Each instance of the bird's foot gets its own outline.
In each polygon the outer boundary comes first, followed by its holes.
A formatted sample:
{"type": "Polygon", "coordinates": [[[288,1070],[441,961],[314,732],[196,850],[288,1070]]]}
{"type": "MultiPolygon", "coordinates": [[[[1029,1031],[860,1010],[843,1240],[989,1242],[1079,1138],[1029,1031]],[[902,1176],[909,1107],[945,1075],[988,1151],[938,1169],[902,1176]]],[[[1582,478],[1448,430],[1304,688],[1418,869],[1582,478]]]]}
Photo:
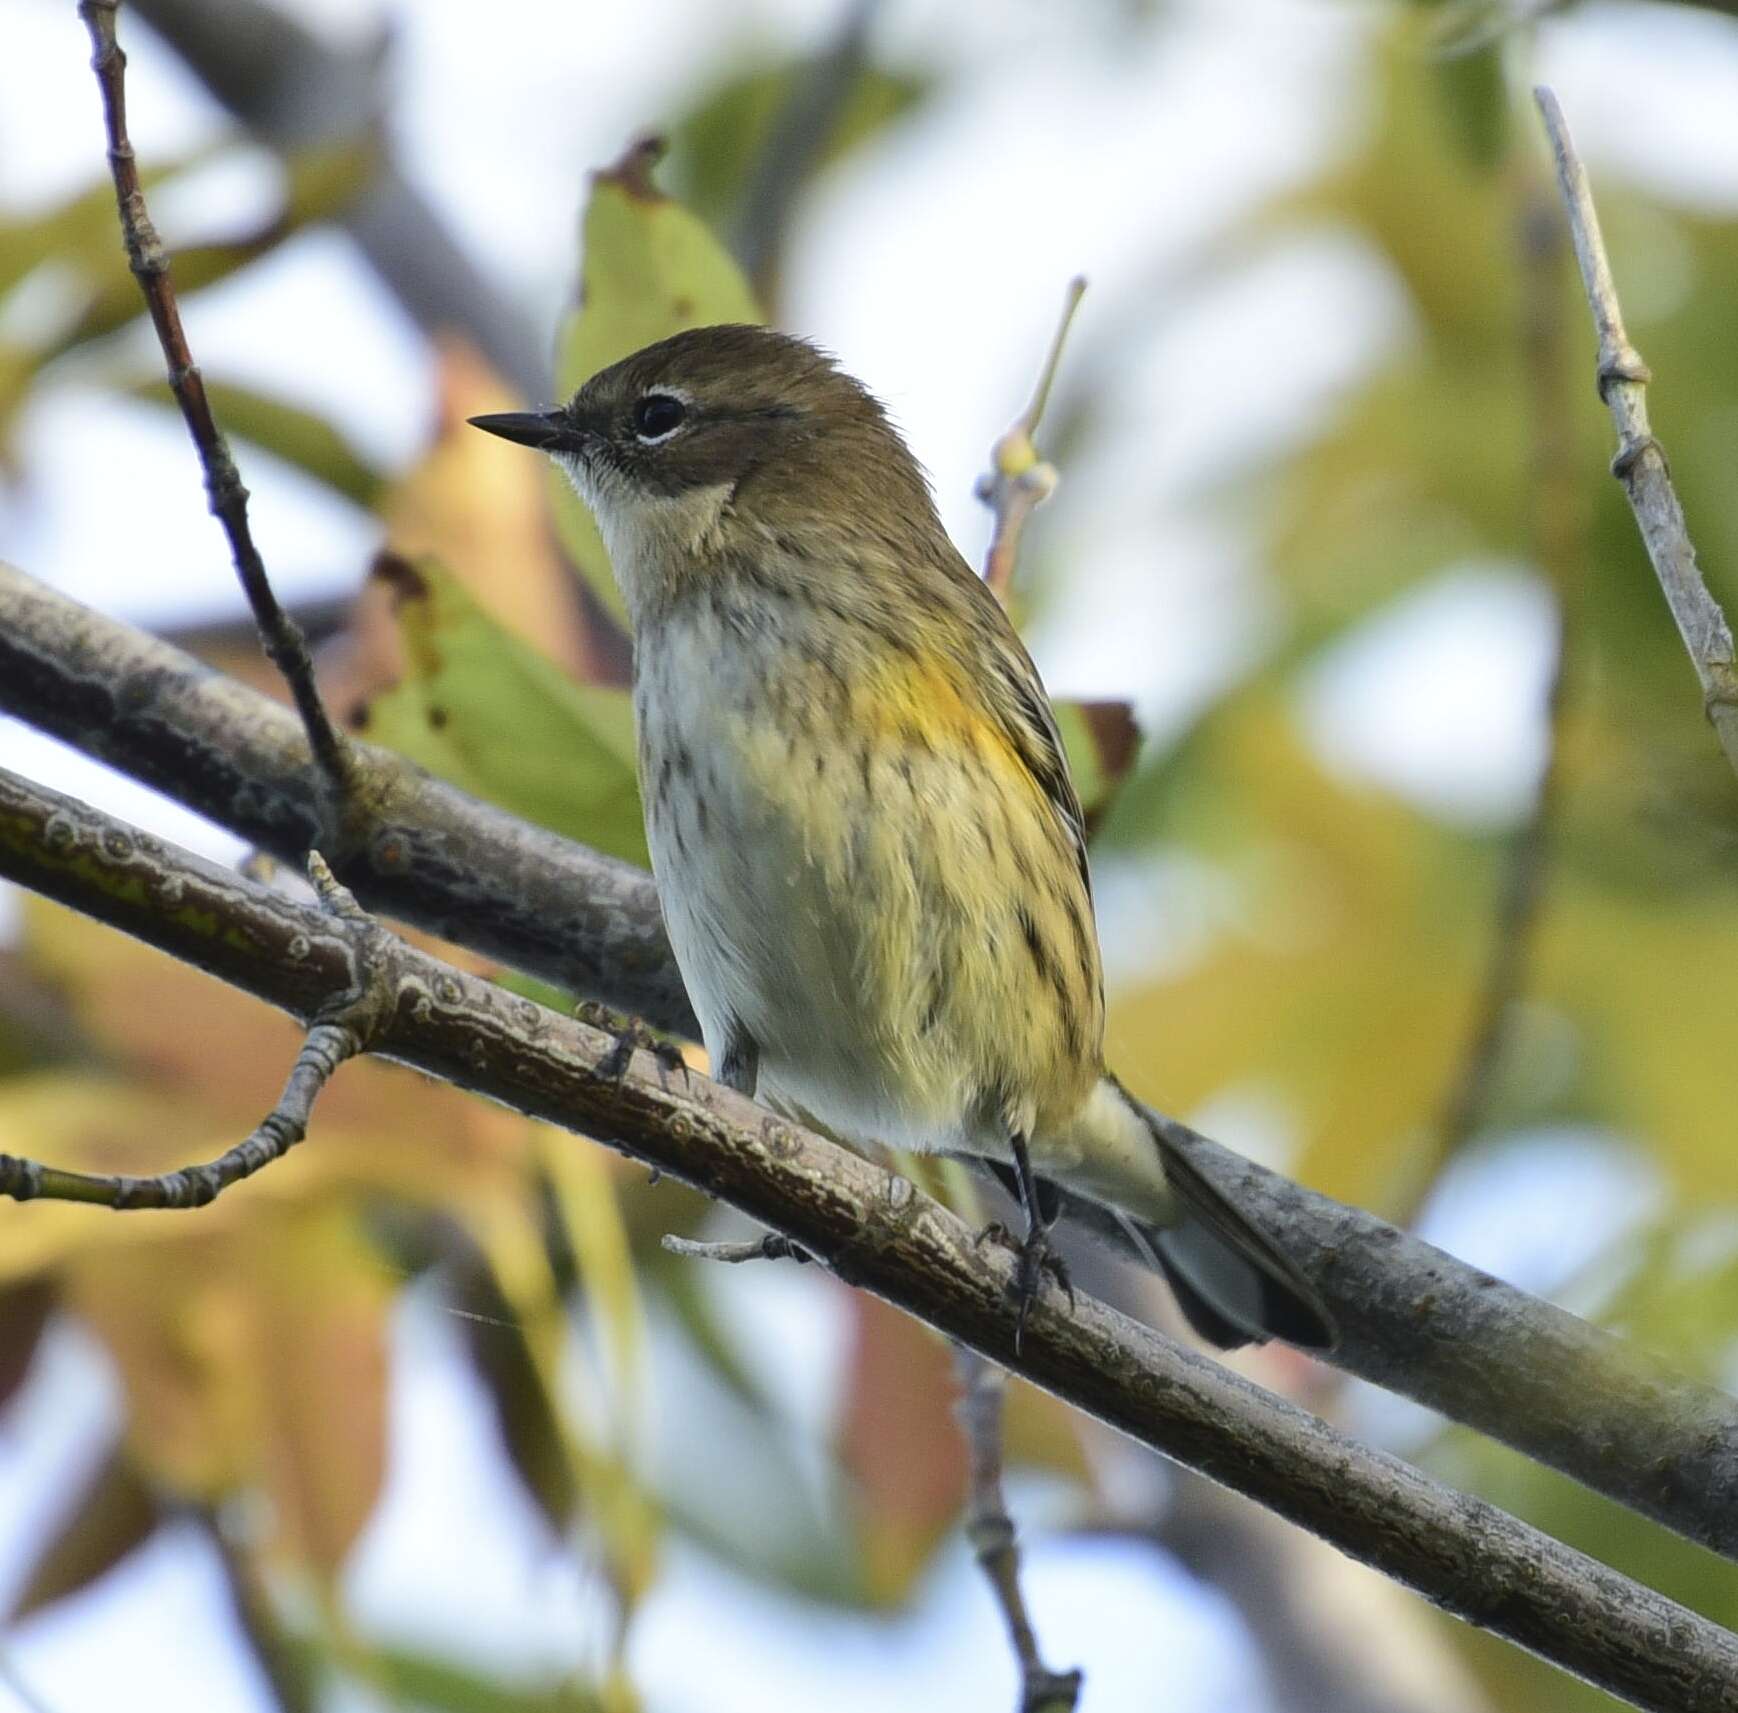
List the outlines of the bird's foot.
{"type": "Polygon", "coordinates": [[[1076,1299],[1068,1268],[1063,1258],[1051,1245],[1049,1229],[1040,1222],[1032,1222],[1023,1238],[1017,1238],[1002,1222],[991,1222],[977,1233],[977,1243],[995,1242],[1011,1249],[1019,1259],[1012,1290],[1017,1307],[1014,1347],[1017,1355],[1021,1350],[1026,1326],[1031,1309],[1041,1292],[1046,1276],[1066,1293],[1071,1308],[1076,1299]]]}
{"type": "Polygon", "coordinates": [[[687,1065],[679,1045],[658,1035],[639,1019],[624,1015],[596,1000],[582,1000],[575,1006],[574,1015],[580,1021],[610,1036],[613,1043],[611,1050],[598,1065],[599,1074],[609,1080],[619,1082],[625,1077],[636,1049],[646,1051],[658,1065],[660,1082],[667,1088],[669,1074],[677,1069],[688,1075],[687,1065]]]}

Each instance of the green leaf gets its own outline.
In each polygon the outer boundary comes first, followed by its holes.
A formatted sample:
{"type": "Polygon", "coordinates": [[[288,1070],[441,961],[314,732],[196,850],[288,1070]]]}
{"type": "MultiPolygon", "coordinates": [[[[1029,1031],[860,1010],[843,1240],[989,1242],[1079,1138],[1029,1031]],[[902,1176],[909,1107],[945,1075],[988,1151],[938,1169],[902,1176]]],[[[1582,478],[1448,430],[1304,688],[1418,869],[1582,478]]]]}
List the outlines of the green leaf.
{"type": "MultiPolygon", "coordinates": [[[[763,316],[734,260],[704,224],[652,185],[649,173],[663,152],[662,141],[648,140],[632,147],[616,166],[595,175],[583,223],[583,249],[579,306],[568,318],[558,343],[557,382],[562,397],[570,396],[591,375],[648,344],[690,327],[729,322],[760,322],[763,316]]],[[[625,609],[593,518],[559,471],[550,471],[557,528],[573,562],[612,612],[625,620],[625,609]]]]}
{"type": "MultiPolygon", "coordinates": [[[[337,427],[316,412],[248,386],[206,377],[205,387],[216,420],[225,433],[249,441],[366,509],[372,509],[385,489],[386,478],[337,427]]],[[[174,398],[165,379],[134,378],[122,383],[122,392],[151,404],[174,408],[174,398]]]]}
{"type": "MultiPolygon", "coordinates": [[[[287,161],[283,203],[261,226],[232,239],[176,246],[170,255],[172,281],[180,299],[219,282],[271,252],[305,226],[336,216],[359,195],[372,177],[376,151],[372,138],[364,137],[306,149],[287,161]]],[[[145,306],[138,284],[124,262],[112,191],[106,199],[107,239],[98,253],[85,249],[97,232],[91,209],[103,200],[97,189],[66,209],[65,235],[77,241],[76,254],[63,250],[56,259],[74,261],[88,276],[91,294],[76,319],[48,353],[53,356],[113,332],[142,314],[145,306]]],[[[151,177],[169,176],[167,170],[151,177]]]]}
{"type": "Polygon", "coordinates": [[[631,708],[625,691],[580,685],[493,620],[437,561],[383,557],[376,571],[395,591],[395,617],[407,663],[400,683],[370,702],[360,718],[369,738],[396,750],[455,785],[541,825],[641,866],[648,864],[636,774],[631,708]]]}

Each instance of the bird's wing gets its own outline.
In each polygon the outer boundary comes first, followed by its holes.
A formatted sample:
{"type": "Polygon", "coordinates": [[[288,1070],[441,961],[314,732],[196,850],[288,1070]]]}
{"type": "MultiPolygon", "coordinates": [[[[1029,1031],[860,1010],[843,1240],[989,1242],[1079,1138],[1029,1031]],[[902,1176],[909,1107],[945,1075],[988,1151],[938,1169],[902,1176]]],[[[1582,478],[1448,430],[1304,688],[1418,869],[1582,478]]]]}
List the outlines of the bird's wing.
{"type": "Polygon", "coordinates": [[[1090,900],[1091,888],[1085,816],[1069,768],[1065,748],[1048,698],[1036,668],[993,592],[976,577],[971,577],[981,606],[979,616],[987,635],[986,657],[978,666],[986,702],[1032,780],[1057,817],[1074,852],[1083,887],[1090,900]]]}

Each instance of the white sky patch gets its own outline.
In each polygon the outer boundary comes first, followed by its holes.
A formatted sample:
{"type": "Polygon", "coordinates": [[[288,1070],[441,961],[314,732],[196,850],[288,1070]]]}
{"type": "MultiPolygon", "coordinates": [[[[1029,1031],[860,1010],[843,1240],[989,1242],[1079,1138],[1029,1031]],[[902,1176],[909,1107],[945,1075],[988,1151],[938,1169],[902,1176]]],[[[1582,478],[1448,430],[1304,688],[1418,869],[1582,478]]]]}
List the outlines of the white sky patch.
{"type": "Polygon", "coordinates": [[[1162,742],[1256,653],[1273,617],[1272,599],[1233,501],[1238,470],[1249,480],[1312,430],[1327,407],[1373,368],[1405,336],[1406,307],[1387,268],[1360,242],[1334,232],[1282,234],[1224,273],[1213,273],[1158,308],[1155,322],[1114,367],[1087,374],[1087,383],[1102,385],[1097,433],[1063,475],[1061,491],[1028,525],[1029,548],[1067,566],[1065,592],[1041,606],[1030,642],[1053,693],[1131,698],[1147,735],[1162,742]],[[1211,485],[1225,497],[1211,512],[1200,499],[1211,485]]]}
{"type": "MultiPolygon", "coordinates": [[[[44,391],[28,408],[20,436],[27,484],[11,514],[0,514],[0,555],[85,603],[132,622],[161,625],[244,609],[224,534],[208,512],[200,469],[179,418],[169,407],[122,399],[82,386],[65,385],[44,391]]],[[[347,592],[358,587],[381,533],[379,523],[299,471],[244,442],[233,446],[249,494],[249,520],[280,597],[286,601],[347,592]]]]}
{"type": "Polygon", "coordinates": [[[232,864],[249,849],[244,841],[149,787],[10,717],[0,717],[0,767],[51,784],[56,790],[105,809],[133,825],[173,841],[215,862],[232,864]]]}
{"type": "MultiPolygon", "coordinates": [[[[509,1470],[486,1395],[461,1352],[459,1324],[439,1310],[437,1290],[430,1283],[407,1292],[394,1315],[390,1443],[387,1486],[345,1572],[347,1607],[365,1633],[477,1665],[520,1683],[548,1681],[581,1663],[599,1664],[611,1604],[606,1587],[578,1551],[556,1547],[526,1492],[509,1470]]],[[[518,1329],[483,1327],[479,1336],[518,1339],[518,1329]]]]}
{"type": "MultiPolygon", "coordinates": [[[[692,1550],[674,1550],[636,1625],[630,1660],[653,1713],[760,1713],[772,1683],[791,1707],[826,1707],[830,1713],[882,1713],[888,1707],[946,1708],[951,1713],[1004,1713],[1015,1692],[1014,1664],[1001,1621],[978,1572],[956,1540],[923,1585],[910,1612],[883,1618],[863,1617],[793,1600],[726,1575],[692,1550]],[[693,1644],[705,1632],[731,1637],[727,1669],[717,1653],[693,1644]]],[[[1162,1705],[1167,1713],[1253,1713],[1266,1705],[1256,1667],[1236,1642],[1242,1628],[1224,1601],[1205,1593],[1159,1552],[1132,1542],[1058,1542],[1028,1529],[1022,1534],[1023,1585],[1047,1662],[1084,1667],[1088,1685],[1082,1705],[1109,1713],[1162,1705]]]]}
{"type": "Polygon", "coordinates": [[[1688,5],[1590,4],[1542,21],[1534,79],[1554,86],[1596,184],[1601,171],[1618,171],[1664,199],[1717,214],[1738,211],[1738,104],[1734,100],[1734,60],[1738,55],[1738,21],[1688,5]]]}
{"type": "Polygon", "coordinates": [[[1242,919],[1238,883],[1223,868],[1183,850],[1162,847],[1132,855],[1113,852],[1093,861],[1094,900],[1100,921],[1104,970],[1108,987],[1145,986],[1182,974],[1204,954],[1219,933],[1242,919]]]}
{"type": "Polygon", "coordinates": [[[1550,666],[1552,620],[1548,596],[1538,582],[1520,573],[1492,567],[1450,573],[1401,597],[1336,646],[1309,672],[1301,692],[1305,728],[1324,761],[1342,777],[1377,784],[1441,816],[1478,824],[1499,824],[1523,813],[1536,786],[1546,747],[1545,697],[1550,666]]]}

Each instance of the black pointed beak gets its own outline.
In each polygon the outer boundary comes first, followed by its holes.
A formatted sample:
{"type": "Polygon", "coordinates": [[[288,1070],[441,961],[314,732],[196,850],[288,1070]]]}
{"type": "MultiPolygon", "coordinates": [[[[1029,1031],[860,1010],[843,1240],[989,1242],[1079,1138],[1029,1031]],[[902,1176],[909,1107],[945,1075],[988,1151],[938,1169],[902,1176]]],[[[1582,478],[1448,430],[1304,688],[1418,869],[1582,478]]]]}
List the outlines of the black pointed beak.
{"type": "Polygon", "coordinates": [[[573,446],[580,438],[564,412],[556,410],[546,413],[509,412],[476,416],[468,419],[471,425],[513,442],[545,451],[554,451],[573,446]]]}

